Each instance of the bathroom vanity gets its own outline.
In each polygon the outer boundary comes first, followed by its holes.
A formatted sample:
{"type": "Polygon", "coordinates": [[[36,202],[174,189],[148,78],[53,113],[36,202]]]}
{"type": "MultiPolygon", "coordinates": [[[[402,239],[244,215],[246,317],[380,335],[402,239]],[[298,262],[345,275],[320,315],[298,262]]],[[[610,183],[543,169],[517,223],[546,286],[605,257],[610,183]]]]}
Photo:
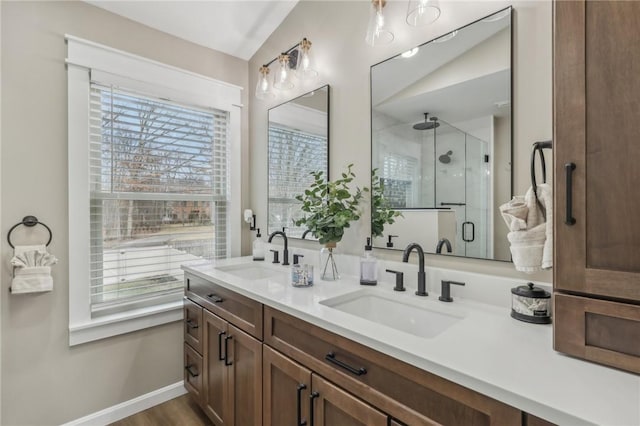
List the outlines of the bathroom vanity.
{"type": "Polygon", "coordinates": [[[509,318],[509,308],[486,304],[462,295],[474,295],[477,273],[451,277],[468,281],[464,289],[455,294],[453,303],[438,302],[434,278],[440,272],[428,271],[430,297],[416,297],[412,291],[394,292],[390,283],[381,282],[376,288],[362,288],[354,275],[333,283],[320,280],[311,288],[293,288],[288,282],[289,268],[238,258],[185,266],[185,386],[216,425],[235,425],[432,425],[639,424],[640,377],[562,356],[551,350],[551,326],[522,323],[509,318]]]}

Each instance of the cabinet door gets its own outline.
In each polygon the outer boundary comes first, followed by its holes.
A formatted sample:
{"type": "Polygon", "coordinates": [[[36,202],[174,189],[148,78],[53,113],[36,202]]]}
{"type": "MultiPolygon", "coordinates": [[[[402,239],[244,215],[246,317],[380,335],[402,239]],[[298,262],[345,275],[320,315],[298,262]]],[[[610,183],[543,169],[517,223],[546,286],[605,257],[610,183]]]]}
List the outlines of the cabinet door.
{"type": "Polygon", "coordinates": [[[350,394],[344,391],[313,373],[312,380],[312,406],[310,416],[310,426],[388,426],[388,416],[350,394]]]}
{"type": "Polygon", "coordinates": [[[225,425],[262,426],[262,343],[232,325],[228,325],[228,340],[227,345],[228,351],[225,363],[229,371],[229,394],[232,400],[232,406],[225,414],[225,425]]]}
{"type": "Polygon", "coordinates": [[[308,423],[309,398],[311,385],[311,371],[272,349],[268,345],[263,345],[263,400],[264,426],[297,425],[308,423]]]}
{"type": "Polygon", "coordinates": [[[556,1],[554,5],[554,75],[555,235],[554,287],[558,290],[636,301],[640,301],[640,222],[637,215],[640,210],[640,145],[637,140],[640,132],[640,51],[636,44],[640,37],[640,1],[556,1]],[[575,223],[567,224],[569,194],[575,223]],[[564,166],[574,162],[575,170],[567,171],[564,166]],[[572,178],[571,189],[566,178],[568,172],[572,178]]]}
{"type": "Polygon", "coordinates": [[[203,312],[203,332],[204,392],[202,402],[205,412],[215,425],[220,426],[225,424],[224,420],[230,416],[231,406],[232,401],[227,388],[228,383],[229,369],[225,364],[224,359],[226,355],[224,349],[225,338],[228,337],[228,323],[205,309],[203,312]]]}

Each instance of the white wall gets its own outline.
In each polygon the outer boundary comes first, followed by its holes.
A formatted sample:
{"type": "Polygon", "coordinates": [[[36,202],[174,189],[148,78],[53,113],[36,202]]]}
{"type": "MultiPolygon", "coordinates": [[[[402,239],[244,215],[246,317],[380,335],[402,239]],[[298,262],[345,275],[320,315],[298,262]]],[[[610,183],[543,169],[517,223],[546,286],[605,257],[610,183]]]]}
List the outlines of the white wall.
{"type": "MultiPolygon", "coordinates": [[[[550,1],[509,2],[505,1],[441,2],[442,12],[440,19],[430,26],[419,28],[410,27],[405,23],[406,1],[390,1],[385,8],[386,19],[395,34],[395,41],[390,45],[371,48],[364,43],[370,2],[364,1],[325,2],[321,1],[301,1],[250,61],[250,88],[256,85],[259,66],[275,57],[280,52],[307,36],[313,43],[312,49],[321,78],[316,85],[331,84],[330,124],[330,171],[334,176],[352,162],[359,186],[369,185],[370,161],[370,111],[369,74],[370,66],[419,44],[460,27],[510,5],[514,4],[514,127],[515,193],[523,194],[529,185],[529,157],[531,144],[536,140],[549,139],[552,134],[551,50],[552,18],[550,1]]],[[[287,94],[269,102],[252,99],[250,106],[251,188],[251,206],[257,212],[259,221],[266,216],[266,182],[261,178],[266,175],[267,109],[308,90],[308,86],[295,88],[287,94]]],[[[510,276],[519,280],[530,279],[551,282],[551,274],[547,272],[529,276],[516,272],[511,263],[429,256],[426,261],[432,265],[510,276]]],[[[349,229],[340,245],[343,252],[360,253],[370,229],[368,208],[361,220],[349,229]]],[[[377,249],[375,254],[399,260],[400,253],[377,249]]],[[[314,248],[318,243],[297,241],[293,245],[314,248]]]]}
{"type": "MultiPolygon", "coordinates": [[[[68,263],[67,99],[66,50],[63,34],[67,33],[244,87],[248,84],[248,65],[245,61],[189,43],[81,2],[6,2],[1,2],[2,127],[0,212],[2,279],[0,301],[2,336],[2,415],[0,423],[4,425],[50,425],[64,423],[182,380],[182,324],[174,323],[73,347],[68,347],[68,271],[75,266],[68,263]],[[54,292],[38,295],[10,295],[8,291],[10,271],[7,265],[11,252],[6,240],[7,230],[27,214],[33,214],[52,228],[53,240],[50,249],[61,261],[53,268],[54,292]]],[[[247,158],[247,110],[243,114],[243,155],[247,158]]],[[[243,168],[244,177],[248,180],[248,168],[243,168]]],[[[245,90],[242,103],[249,101],[245,90]]]]}

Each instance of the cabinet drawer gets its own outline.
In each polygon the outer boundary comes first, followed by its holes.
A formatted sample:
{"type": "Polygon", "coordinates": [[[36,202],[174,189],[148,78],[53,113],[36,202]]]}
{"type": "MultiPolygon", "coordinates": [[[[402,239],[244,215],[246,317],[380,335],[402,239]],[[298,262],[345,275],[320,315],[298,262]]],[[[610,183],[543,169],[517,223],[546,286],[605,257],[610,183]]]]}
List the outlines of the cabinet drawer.
{"type": "Polygon", "coordinates": [[[184,339],[193,349],[199,353],[202,353],[202,308],[198,305],[185,298],[184,300],[184,339]]]}
{"type": "Polygon", "coordinates": [[[616,302],[554,293],[554,349],[564,353],[636,373],[640,373],[640,310],[640,306],[616,302]]]}
{"type": "Polygon", "coordinates": [[[260,340],[263,338],[263,327],[262,304],[216,284],[190,274],[185,274],[185,292],[188,298],[192,300],[251,335],[260,340]]]}
{"type": "Polygon", "coordinates": [[[521,411],[485,396],[342,337],[273,309],[265,306],[265,342],[312,370],[323,376],[404,423],[411,425],[502,425],[507,424],[516,425],[521,423],[521,411]]]}
{"type": "Polygon", "coordinates": [[[202,372],[203,360],[202,356],[198,353],[186,343],[184,343],[184,384],[187,389],[199,403],[201,403],[203,378],[202,372]]]}

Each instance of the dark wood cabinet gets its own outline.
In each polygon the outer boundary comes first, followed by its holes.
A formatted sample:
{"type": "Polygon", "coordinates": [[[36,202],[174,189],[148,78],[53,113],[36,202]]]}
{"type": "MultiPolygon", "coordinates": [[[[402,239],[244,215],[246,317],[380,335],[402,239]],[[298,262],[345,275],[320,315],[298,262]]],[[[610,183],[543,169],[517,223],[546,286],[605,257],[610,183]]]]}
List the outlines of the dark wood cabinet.
{"type": "Polygon", "coordinates": [[[331,382],[338,384],[341,388],[383,412],[408,425],[488,425],[521,424],[521,411],[459,385],[354,342],[279,311],[264,307],[265,343],[331,382]]]}
{"type": "Polygon", "coordinates": [[[640,224],[636,217],[640,207],[640,145],[636,140],[640,132],[640,52],[635,44],[640,38],[640,2],[604,1],[555,1],[554,6],[554,131],[555,193],[554,231],[555,235],[554,266],[554,348],[559,351],[640,374],[640,351],[637,344],[640,331],[640,224]]]}
{"type": "Polygon", "coordinates": [[[388,416],[338,387],[322,378],[296,362],[265,345],[263,353],[264,418],[263,425],[268,426],[307,424],[311,426],[329,426],[333,425],[348,426],[388,426],[388,416]]]}
{"type": "Polygon", "coordinates": [[[186,292],[189,299],[185,300],[184,352],[185,362],[185,386],[197,401],[214,424],[218,426],[231,426],[235,425],[262,426],[262,342],[256,337],[262,335],[262,305],[250,299],[214,285],[207,289],[206,281],[199,278],[187,275],[186,280],[186,292]],[[254,335],[248,334],[242,330],[247,330],[254,335]],[[213,307],[217,313],[212,313],[213,307]]]}
{"type": "Polygon", "coordinates": [[[185,329],[184,357],[185,365],[185,386],[216,426],[279,426],[283,425],[334,426],[426,426],[449,425],[521,425],[526,413],[488,397],[277,310],[215,285],[207,289],[206,281],[186,274],[185,329]],[[200,352],[191,345],[194,341],[201,345],[200,352]],[[211,311],[209,306],[216,306],[217,314],[211,311]]]}

